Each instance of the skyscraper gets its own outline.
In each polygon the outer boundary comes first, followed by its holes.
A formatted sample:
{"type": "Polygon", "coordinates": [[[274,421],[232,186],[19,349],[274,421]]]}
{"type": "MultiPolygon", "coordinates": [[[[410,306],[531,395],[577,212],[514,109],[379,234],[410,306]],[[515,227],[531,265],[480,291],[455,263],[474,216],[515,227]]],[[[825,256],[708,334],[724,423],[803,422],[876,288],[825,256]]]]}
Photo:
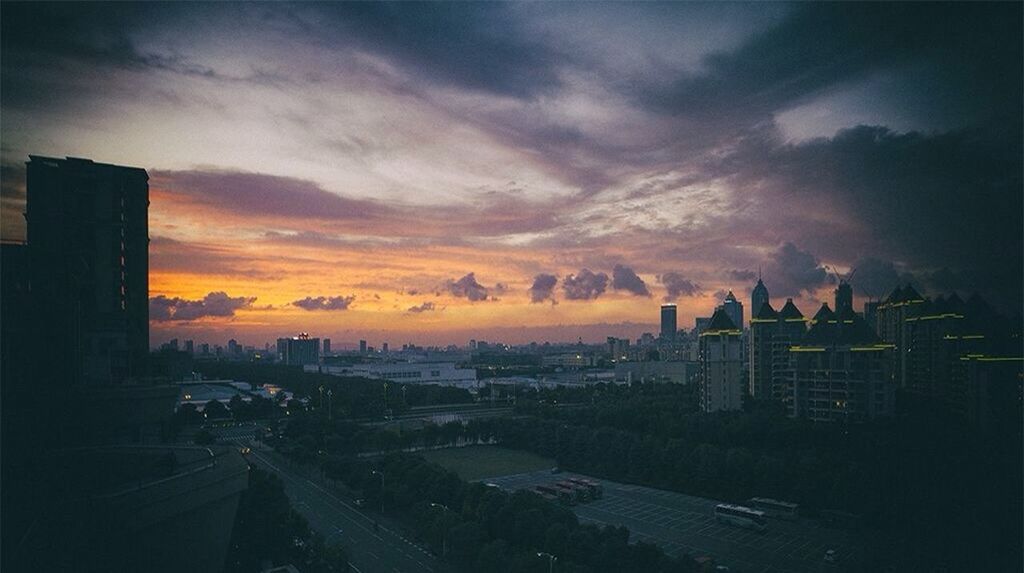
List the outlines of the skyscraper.
{"type": "Polygon", "coordinates": [[[665,304],[661,306],[661,328],[660,335],[663,342],[674,343],[677,330],[677,308],[675,304],[665,304]]]}
{"type": "Polygon", "coordinates": [[[744,361],[741,338],[742,332],[731,320],[724,310],[719,308],[712,317],[706,329],[700,334],[699,351],[700,373],[700,408],[705,412],[741,409],[744,382],[742,374],[744,361]]]}
{"type": "Polygon", "coordinates": [[[768,290],[762,281],[760,277],[759,277],[756,285],[752,291],[751,296],[751,316],[753,317],[757,316],[762,305],[768,303],[770,299],[768,290]]]}
{"type": "Polygon", "coordinates": [[[297,336],[289,338],[280,338],[277,342],[279,360],[288,365],[300,365],[315,364],[319,363],[320,351],[320,338],[311,338],[308,333],[302,333],[297,336]]]}
{"type": "Polygon", "coordinates": [[[732,291],[730,289],[723,302],[718,308],[724,310],[734,325],[741,330],[743,329],[744,321],[744,313],[742,303],[738,301],[732,291]]]}
{"type": "Polygon", "coordinates": [[[331,353],[331,338],[324,338],[322,342],[322,350],[324,356],[329,356],[331,353]]]}
{"type": "Polygon", "coordinates": [[[98,163],[86,159],[31,156],[27,166],[27,235],[36,323],[66,342],[48,349],[45,372],[63,385],[118,383],[144,374],[149,346],[148,267],[148,175],[143,169],[98,163]]]}
{"type": "Polygon", "coordinates": [[[359,343],[359,350],[360,354],[366,354],[367,352],[367,341],[365,340],[360,340],[359,343]]]}

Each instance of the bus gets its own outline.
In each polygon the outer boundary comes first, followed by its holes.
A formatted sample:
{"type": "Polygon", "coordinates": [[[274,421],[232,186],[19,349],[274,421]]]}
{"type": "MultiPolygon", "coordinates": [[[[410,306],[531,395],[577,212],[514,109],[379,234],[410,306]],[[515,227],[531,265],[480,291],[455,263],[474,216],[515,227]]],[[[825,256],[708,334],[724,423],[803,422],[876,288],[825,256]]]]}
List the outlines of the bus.
{"type": "Polygon", "coordinates": [[[586,487],[588,490],[592,499],[599,499],[603,497],[603,488],[601,484],[592,480],[579,478],[568,478],[567,481],[579,485],[586,487]]]}
{"type": "Polygon", "coordinates": [[[555,483],[556,486],[570,489],[573,491],[576,498],[579,502],[584,503],[590,499],[590,489],[583,485],[578,484],[570,480],[565,480],[555,483]]]}
{"type": "Polygon", "coordinates": [[[535,485],[535,490],[543,496],[545,494],[556,497],[563,505],[575,505],[575,500],[571,491],[567,491],[562,489],[545,485],[535,485]]]}
{"type": "Polygon", "coordinates": [[[793,503],[767,498],[752,498],[748,501],[749,507],[762,511],[769,517],[777,518],[787,520],[796,520],[798,516],[799,505],[793,503]]]}
{"type": "Polygon", "coordinates": [[[741,506],[726,504],[718,504],[715,508],[715,516],[717,521],[727,523],[760,531],[766,530],[766,520],[764,512],[741,506]]]}

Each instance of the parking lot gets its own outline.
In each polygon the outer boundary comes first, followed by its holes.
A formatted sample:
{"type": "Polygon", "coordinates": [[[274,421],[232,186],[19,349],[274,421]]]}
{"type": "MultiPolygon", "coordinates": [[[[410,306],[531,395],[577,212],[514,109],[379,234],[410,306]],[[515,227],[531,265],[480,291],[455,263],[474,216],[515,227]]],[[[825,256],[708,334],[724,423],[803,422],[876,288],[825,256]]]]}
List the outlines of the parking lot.
{"type": "Polygon", "coordinates": [[[604,488],[604,498],[571,507],[582,521],[605,525],[622,525],[630,529],[632,541],[642,541],[657,544],[669,555],[711,556],[719,565],[726,565],[732,572],[775,573],[831,573],[852,568],[859,555],[855,539],[845,531],[827,528],[812,520],[784,521],[770,518],[766,532],[758,532],[716,522],[713,510],[718,501],[639,486],[623,484],[572,473],[553,474],[547,470],[529,473],[483,479],[509,490],[523,489],[576,476],[599,480],[604,488]],[[830,549],[835,551],[836,563],[824,562],[825,552],[830,549]]]}

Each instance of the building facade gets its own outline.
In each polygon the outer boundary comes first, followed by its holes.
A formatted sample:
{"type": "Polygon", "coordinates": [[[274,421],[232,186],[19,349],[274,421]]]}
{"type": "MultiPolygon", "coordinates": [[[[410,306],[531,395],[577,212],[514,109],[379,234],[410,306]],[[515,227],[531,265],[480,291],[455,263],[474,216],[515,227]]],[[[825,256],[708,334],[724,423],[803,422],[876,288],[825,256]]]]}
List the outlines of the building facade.
{"type": "Polygon", "coordinates": [[[310,337],[308,333],[302,333],[297,336],[289,338],[280,338],[277,340],[278,360],[283,363],[289,365],[314,365],[319,363],[320,359],[320,339],[310,337]]]}
{"type": "Polygon", "coordinates": [[[677,308],[675,304],[665,304],[661,306],[660,320],[660,336],[662,341],[670,344],[674,342],[678,328],[677,324],[677,308]]]}
{"type": "Polygon", "coordinates": [[[699,350],[700,373],[699,378],[700,408],[705,412],[741,409],[744,390],[743,372],[744,368],[744,358],[741,338],[742,332],[732,321],[723,309],[719,308],[712,317],[708,325],[700,335],[699,350]]]}
{"type": "Polygon", "coordinates": [[[145,375],[149,346],[148,255],[148,175],[143,169],[98,163],[85,159],[31,156],[27,164],[27,244],[36,322],[63,342],[48,349],[45,371],[55,376],[57,382],[70,385],[119,383],[145,375]]]}

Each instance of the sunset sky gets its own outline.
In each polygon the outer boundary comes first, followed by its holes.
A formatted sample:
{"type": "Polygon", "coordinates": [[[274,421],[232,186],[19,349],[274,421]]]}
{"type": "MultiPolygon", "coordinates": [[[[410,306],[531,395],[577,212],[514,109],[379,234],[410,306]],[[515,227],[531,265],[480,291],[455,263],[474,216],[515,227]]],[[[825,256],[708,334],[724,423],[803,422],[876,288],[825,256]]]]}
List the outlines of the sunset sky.
{"type": "Polygon", "coordinates": [[[538,4],[6,4],[2,5],[2,233],[5,240],[24,239],[24,164],[30,153],[142,167],[150,172],[150,308],[153,345],[173,337],[222,344],[230,337],[256,345],[301,331],[340,342],[464,344],[471,338],[511,342],[585,340],[655,331],[661,302],[677,302],[681,326],[689,328],[731,288],[746,305],[759,269],[775,302],[790,295],[807,315],[833,296],[829,268],[858,271],[853,280],[858,301],[883,296],[903,280],[931,294],[979,292],[1004,311],[1019,312],[1022,294],[1022,4],[538,4]]]}

